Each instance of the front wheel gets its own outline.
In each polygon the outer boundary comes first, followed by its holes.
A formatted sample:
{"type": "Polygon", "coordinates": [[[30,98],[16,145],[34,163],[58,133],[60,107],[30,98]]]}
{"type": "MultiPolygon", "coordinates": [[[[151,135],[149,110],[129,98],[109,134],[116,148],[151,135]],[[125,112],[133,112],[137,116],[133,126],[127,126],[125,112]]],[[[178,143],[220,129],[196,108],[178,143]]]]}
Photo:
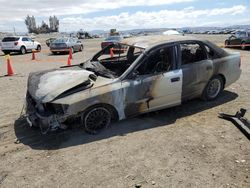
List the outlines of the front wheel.
{"type": "Polygon", "coordinates": [[[101,107],[94,107],[82,115],[82,123],[85,129],[85,131],[91,134],[95,134],[97,133],[109,125],[111,121],[112,115],[110,111],[104,107],[100,106],[101,107]]]}
{"type": "Polygon", "coordinates": [[[221,76],[216,76],[211,79],[210,80],[204,90],[202,95],[202,99],[206,100],[207,101],[213,100],[217,98],[223,89],[224,88],[224,84],[223,80],[221,76]]]}
{"type": "Polygon", "coordinates": [[[36,50],[39,52],[41,51],[41,47],[42,46],[38,45],[36,50]]]}
{"type": "Polygon", "coordinates": [[[26,50],[24,46],[23,45],[20,49],[20,52],[23,56],[26,52],[26,50]]]}

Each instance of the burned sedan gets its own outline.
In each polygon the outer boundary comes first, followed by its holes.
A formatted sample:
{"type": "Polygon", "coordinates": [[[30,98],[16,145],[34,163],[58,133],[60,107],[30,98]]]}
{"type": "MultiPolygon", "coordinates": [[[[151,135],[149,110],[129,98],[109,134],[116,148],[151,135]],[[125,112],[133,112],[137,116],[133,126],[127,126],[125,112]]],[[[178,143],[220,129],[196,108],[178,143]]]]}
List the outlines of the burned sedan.
{"type": "Polygon", "coordinates": [[[193,38],[180,36],[145,36],[136,38],[126,39],[117,44],[112,44],[99,52],[91,59],[78,65],[63,67],[59,69],[31,73],[28,80],[28,89],[26,98],[27,102],[26,112],[29,125],[38,126],[43,130],[52,130],[66,126],[69,119],[79,119],[87,132],[94,133],[109,125],[113,121],[120,120],[143,113],[179,105],[184,101],[199,97],[208,100],[213,100],[220,94],[223,89],[233,83],[239,78],[241,73],[240,64],[241,62],[239,53],[230,53],[207,41],[198,40],[193,38]],[[113,45],[127,46],[126,52],[118,54],[111,55],[104,53],[107,49],[114,47],[113,45]]]}

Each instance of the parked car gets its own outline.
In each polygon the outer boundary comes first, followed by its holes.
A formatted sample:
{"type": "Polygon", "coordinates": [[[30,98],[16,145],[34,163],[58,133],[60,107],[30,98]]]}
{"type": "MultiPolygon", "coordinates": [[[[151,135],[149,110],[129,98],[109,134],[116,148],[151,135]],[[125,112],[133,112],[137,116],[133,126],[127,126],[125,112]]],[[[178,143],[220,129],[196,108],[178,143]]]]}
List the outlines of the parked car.
{"type": "Polygon", "coordinates": [[[2,45],[1,50],[2,50],[4,54],[8,54],[12,52],[20,52],[21,54],[25,54],[26,52],[34,50],[41,51],[41,45],[39,42],[35,41],[32,39],[28,37],[24,36],[12,36],[10,37],[4,37],[2,40],[2,45]]]}
{"type": "Polygon", "coordinates": [[[248,48],[250,44],[250,31],[239,31],[237,32],[229,37],[229,38],[225,40],[225,47],[241,47],[242,50],[244,50],[248,48]],[[234,46],[234,45],[238,45],[239,46],[234,46]]]}
{"type": "Polygon", "coordinates": [[[57,39],[55,38],[50,38],[46,40],[46,44],[49,48],[50,46],[50,44],[55,40],[57,39]]]}
{"type": "Polygon", "coordinates": [[[123,38],[124,37],[118,36],[111,36],[107,37],[101,44],[101,47],[102,49],[108,46],[108,45],[120,42],[123,38]]]}
{"type": "MultiPolygon", "coordinates": [[[[103,49],[86,62],[72,66],[66,66],[56,70],[50,70],[32,73],[29,75],[26,99],[27,103],[27,120],[31,126],[40,126],[44,130],[53,130],[65,126],[70,119],[80,119],[82,125],[88,133],[95,133],[108,126],[112,121],[121,120],[136,115],[179,105],[184,101],[199,97],[205,100],[214,100],[219,96],[223,89],[238,80],[241,74],[241,62],[240,53],[236,52],[228,52],[205,40],[198,40],[193,38],[180,36],[164,36],[145,36],[137,38],[131,38],[121,41],[120,45],[127,45],[127,49],[125,53],[121,54],[116,54],[111,57],[105,53],[103,49]]],[[[106,48],[113,48],[112,44],[106,48]]]]}
{"type": "Polygon", "coordinates": [[[77,51],[81,51],[83,50],[83,46],[82,42],[74,38],[64,37],[62,38],[58,38],[51,43],[50,47],[50,51],[54,54],[62,52],[69,52],[69,49],[71,49],[73,53],[77,51]]]}

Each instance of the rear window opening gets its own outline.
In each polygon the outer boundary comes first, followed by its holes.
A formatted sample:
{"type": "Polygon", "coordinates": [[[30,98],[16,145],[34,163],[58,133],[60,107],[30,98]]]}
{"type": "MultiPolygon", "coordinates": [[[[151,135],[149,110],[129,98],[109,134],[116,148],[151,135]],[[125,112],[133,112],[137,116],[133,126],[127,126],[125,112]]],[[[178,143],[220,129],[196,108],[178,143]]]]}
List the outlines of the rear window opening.
{"type": "Polygon", "coordinates": [[[20,37],[7,37],[3,38],[2,42],[13,42],[18,41],[20,37]]]}

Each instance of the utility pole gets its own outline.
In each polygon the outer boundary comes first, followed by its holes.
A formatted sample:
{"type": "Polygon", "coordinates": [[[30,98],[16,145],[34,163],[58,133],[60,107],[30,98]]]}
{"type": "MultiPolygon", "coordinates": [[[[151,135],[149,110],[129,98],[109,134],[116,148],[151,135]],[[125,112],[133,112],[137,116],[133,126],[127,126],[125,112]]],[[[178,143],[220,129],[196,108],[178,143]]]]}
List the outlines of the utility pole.
{"type": "Polygon", "coordinates": [[[16,34],[15,27],[13,27],[14,33],[15,36],[16,34]]]}

